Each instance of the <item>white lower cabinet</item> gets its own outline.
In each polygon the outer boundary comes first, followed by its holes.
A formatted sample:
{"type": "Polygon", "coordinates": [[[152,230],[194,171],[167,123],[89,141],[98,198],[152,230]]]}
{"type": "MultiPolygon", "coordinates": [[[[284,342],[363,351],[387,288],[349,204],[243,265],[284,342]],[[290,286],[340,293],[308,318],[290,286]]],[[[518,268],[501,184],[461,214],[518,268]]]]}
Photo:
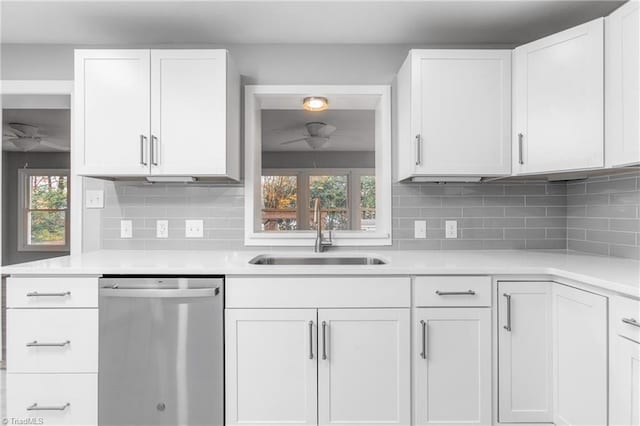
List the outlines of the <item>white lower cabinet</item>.
{"type": "Polygon", "coordinates": [[[498,413],[500,422],[515,423],[551,423],[553,419],[552,366],[552,326],[551,291],[552,282],[498,282],[498,413]]]}
{"type": "Polygon", "coordinates": [[[410,364],[409,309],[226,309],[226,425],[249,424],[258,425],[291,424],[350,425],[388,424],[405,425],[410,424],[410,364]]]}
{"type": "Polygon", "coordinates": [[[466,425],[470,424],[487,425],[492,424],[491,403],[491,308],[419,308],[414,311],[413,377],[414,389],[414,425],[466,425]]]}
{"type": "Polygon", "coordinates": [[[7,411],[6,416],[11,424],[75,425],[97,425],[97,405],[98,401],[97,388],[97,374],[32,374],[10,373],[7,376],[7,411]],[[31,423],[27,423],[30,419],[36,419],[31,423]]]}
{"type": "Polygon", "coordinates": [[[228,425],[244,424],[261,425],[290,424],[317,425],[317,344],[316,339],[317,311],[313,309],[226,309],[226,421],[228,425]]]}
{"type": "Polygon", "coordinates": [[[410,356],[409,309],[319,309],[318,314],[319,326],[318,393],[319,425],[408,425],[410,421],[410,356]]]}
{"type": "Polygon", "coordinates": [[[621,336],[612,336],[611,385],[611,392],[610,399],[611,403],[610,412],[610,424],[613,426],[636,426],[640,425],[640,343],[621,336]]]}
{"type": "Polygon", "coordinates": [[[554,424],[559,425],[607,425],[608,366],[607,361],[608,342],[607,337],[607,298],[599,295],[564,285],[555,284],[552,291],[553,299],[553,330],[554,424]]]}

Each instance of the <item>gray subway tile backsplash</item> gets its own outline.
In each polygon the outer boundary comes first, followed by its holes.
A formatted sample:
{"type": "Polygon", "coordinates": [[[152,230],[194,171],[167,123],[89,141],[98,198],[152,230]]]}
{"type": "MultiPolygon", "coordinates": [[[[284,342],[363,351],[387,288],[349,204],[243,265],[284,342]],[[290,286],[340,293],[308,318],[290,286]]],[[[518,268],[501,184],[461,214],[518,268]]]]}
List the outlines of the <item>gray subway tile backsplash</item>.
{"type": "MultiPolygon", "coordinates": [[[[394,184],[392,192],[393,249],[457,250],[462,249],[566,249],[613,256],[639,258],[640,219],[638,215],[640,195],[640,171],[623,175],[606,176],[579,181],[544,183],[538,181],[512,183],[394,184]],[[427,239],[413,239],[414,220],[427,220],[427,239]],[[456,220],[458,224],[458,239],[445,239],[444,220],[456,220]]],[[[213,249],[244,249],[244,190],[241,184],[218,186],[183,186],[104,182],[105,202],[100,225],[101,246],[106,249],[184,250],[213,249]],[[185,238],[184,219],[202,219],[204,223],[204,239],[185,238]],[[133,219],[134,234],[132,239],[119,239],[120,219],[133,219]],[[169,239],[155,239],[155,226],[158,219],[169,220],[169,239]]]]}

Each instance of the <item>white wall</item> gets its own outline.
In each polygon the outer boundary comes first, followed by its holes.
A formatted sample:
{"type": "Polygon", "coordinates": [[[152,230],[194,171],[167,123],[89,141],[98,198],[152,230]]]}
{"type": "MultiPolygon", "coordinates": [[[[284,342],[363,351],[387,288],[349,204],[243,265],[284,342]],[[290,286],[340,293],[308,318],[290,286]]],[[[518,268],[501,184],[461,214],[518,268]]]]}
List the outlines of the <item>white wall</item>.
{"type": "MultiPolygon", "coordinates": [[[[390,84],[406,55],[410,46],[398,45],[241,45],[219,46],[212,45],[180,46],[167,45],[158,47],[176,48],[185,47],[205,48],[210,47],[223,47],[228,48],[247,84],[390,84]]],[[[37,80],[64,80],[73,79],[73,48],[92,46],[6,44],[1,46],[2,61],[0,70],[4,79],[37,80]]]]}

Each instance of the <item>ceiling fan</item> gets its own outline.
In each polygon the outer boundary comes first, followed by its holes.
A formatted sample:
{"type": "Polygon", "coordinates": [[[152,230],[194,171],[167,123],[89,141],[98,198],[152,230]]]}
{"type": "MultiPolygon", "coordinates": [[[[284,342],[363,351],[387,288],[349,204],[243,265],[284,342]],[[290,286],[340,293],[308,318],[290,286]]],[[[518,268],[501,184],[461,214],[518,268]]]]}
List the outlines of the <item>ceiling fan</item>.
{"type": "Polygon", "coordinates": [[[41,147],[45,147],[60,151],[66,151],[66,149],[58,145],[45,140],[46,135],[39,133],[39,128],[33,125],[18,123],[9,123],[3,127],[3,147],[16,148],[20,151],[31,151],[41,147]]]}
{"type": "Polygon", "coordinates": [[[307,122],[305,126],[309,136],[283,142],[279,145],[285,145],[302,142],[306,142],[309,147],[314,150],[321,148],[327,145],[332,134],[336,131],[336,127],[322,122],[307,122]]]}

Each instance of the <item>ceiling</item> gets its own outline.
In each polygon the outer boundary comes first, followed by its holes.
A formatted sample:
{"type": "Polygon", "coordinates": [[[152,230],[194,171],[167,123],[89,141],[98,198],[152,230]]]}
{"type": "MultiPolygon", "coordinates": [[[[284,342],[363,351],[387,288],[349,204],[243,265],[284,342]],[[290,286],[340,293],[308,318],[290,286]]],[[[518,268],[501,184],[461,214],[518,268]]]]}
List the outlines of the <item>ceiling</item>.
{"type": "Polygon", "coordinates": [[[0,2],[1,13],[1,43],[72,44],[80,45],[185,44],[211,43],[222,44],[264,44],[269,43],[308,44],[404,44],[441,46],[494,45],[513,47],[607,14],[624,1],[567,0],[439,1],[422,0],[404,1],[337,0],[314,1],[304,0],[290,1],[146,1],[18,1],[4,0],[0,2]]]}
{"type": "MultiPolygon", "coordinates": [[[[2,109],[2,120],[3,128],[10,123],[20,123],[32,125],[38,127],[38,132],[46,136],[42,139],[61,148],[57,149],[41,145],[34,149],[29,150],[29,152],[58,152],[70,150],[70,111],[66,109],[2,109]]],[[[2,143],[3,151],[21,151],[8,143],[2,143]]]]}
{"type": "Polygon", "coordinates": [[[375,141],[375,112],[371,110],[329,110],[321,112],[310,112],[302,110],[262,110],[262,150],[273,152],[297,152],[314,151],[304,142],[295,143],[281,146],[281,142],[297,139],[308,135],[304,124],[311,121],[320,121],[334,126],[338,129],[332,134],[328,145],[316,151],[374,151],[375,141]]]}

